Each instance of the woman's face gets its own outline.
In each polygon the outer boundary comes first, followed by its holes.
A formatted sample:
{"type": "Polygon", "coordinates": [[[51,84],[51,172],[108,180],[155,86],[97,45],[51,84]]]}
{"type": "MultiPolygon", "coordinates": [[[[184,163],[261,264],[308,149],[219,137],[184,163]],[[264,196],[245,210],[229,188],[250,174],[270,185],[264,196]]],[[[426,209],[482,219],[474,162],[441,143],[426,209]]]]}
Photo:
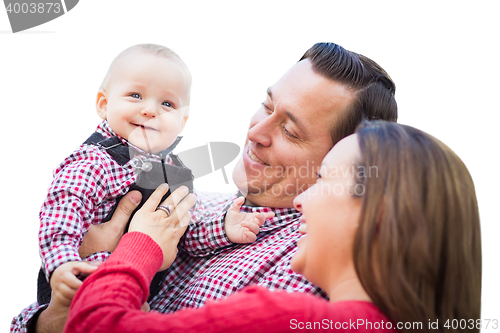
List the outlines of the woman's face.
{"type": "Polygon", "coordinates": [[[358,172],[362,171],[357,165],[361,158],[357,135],[354,134],[338,142],[330,151],[323,160],[316,183],[307,190],[295,198],[294,203],[295,208],[302,212],[300,232],[305,235],[298,242],[298,251],[292,259],[291,264],[293,270],[303,275],[310,281],[327,291],[332,284],[336,285],[344,280],[352,278],[355,273],[352,256],[352,245],[361,210],[361,200],[360,196],[364,194],[363,184],[356,184],[355,177],[358,172]]]}

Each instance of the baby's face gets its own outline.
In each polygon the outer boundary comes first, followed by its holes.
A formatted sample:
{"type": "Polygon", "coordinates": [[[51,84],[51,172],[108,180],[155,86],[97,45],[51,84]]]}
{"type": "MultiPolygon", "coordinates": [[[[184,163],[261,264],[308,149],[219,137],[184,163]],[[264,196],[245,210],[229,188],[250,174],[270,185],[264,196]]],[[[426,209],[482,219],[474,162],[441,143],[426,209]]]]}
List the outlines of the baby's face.
{"type": "Polygon", "coordinates": [[[182,130],[188,117],[187,113],[189,89],[189,85],[186,74],[176,62],[154,55],[139,51],[125,56],[116,64],[106,87],[98,93],[97,110],[102,119],[107,119],[111,128],[116,134],[142,149],[151,153],[157,153],[169,147],[175,140],[177,136],[182,130]]]}

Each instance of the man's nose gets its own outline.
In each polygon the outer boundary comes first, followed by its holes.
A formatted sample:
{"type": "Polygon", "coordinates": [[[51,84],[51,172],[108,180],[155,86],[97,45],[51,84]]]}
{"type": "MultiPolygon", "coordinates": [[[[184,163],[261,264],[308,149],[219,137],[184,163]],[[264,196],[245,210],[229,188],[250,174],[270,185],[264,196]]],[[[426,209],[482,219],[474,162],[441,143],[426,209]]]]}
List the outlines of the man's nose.
{"type": "Polygon", "coordinates": [[[273,124],[273,120],[271,116],[260,117],[256,119],[257,115],[252,118],[251,125],[248,131],[247,135],[249,140],[253,142],[258,143],[264,146],[270,146],[272,142],[273,124]]]}

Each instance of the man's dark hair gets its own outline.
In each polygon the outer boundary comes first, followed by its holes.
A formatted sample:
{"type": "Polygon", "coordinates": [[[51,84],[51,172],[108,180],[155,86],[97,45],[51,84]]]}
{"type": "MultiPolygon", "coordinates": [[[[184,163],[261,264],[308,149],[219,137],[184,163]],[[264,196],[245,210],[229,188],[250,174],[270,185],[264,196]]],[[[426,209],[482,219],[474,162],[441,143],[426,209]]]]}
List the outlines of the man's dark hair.
{"type": "Polygon", "coordinates": [[[306,52],[299,61],[309,59],[315,72],[327,78],[344,85],[354,93],[354,99],[346,112],[337,119],[331,131],[331,135],[334,145],[343,138],[353,133],[362,120],[372,120],[377,119],[389,121],[397,121],[397,104],[394,96],[395,92],[395,84],[385,70],[372,60],[362,55],[349,51],[334,43],[317,43],[306,52]]]}

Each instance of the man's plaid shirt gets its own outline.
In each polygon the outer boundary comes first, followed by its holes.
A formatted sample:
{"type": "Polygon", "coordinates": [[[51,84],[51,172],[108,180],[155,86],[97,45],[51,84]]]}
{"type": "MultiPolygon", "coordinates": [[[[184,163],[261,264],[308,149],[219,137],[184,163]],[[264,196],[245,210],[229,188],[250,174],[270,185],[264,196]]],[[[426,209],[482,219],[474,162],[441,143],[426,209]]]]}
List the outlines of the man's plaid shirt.
{"type": "Polygon", "coordinates": [[[223,219],[226,210],[236,198],[236,194],[228,195],[198,192],[198,199],[202,206],[198,211],[204,212],[205,216],[199,224],[191,225],[182,241],[181,246],[184,250],[179,252],[169,271],[161,290],[150,302],[151,309],[163,313],[169,313],[185,308],[201,307],[207,300],[222,299],[248,285],[255,284],[263,286],[271,290],[281,289],[290,292],[307,292],[327,299],[326,293],[306,280],[303,276],[292,271],[290,261],[297,249],[296,244],[301,235],[298,231],[300,213],[292,208],[271,209],[266,207],[257,207],[243,206],[241,210],[249,213],[274,211],[276,217],[267,220],[261,228],[256,241],[249,244],[235,244],[230,242],[224,232],[223,219]]]}

